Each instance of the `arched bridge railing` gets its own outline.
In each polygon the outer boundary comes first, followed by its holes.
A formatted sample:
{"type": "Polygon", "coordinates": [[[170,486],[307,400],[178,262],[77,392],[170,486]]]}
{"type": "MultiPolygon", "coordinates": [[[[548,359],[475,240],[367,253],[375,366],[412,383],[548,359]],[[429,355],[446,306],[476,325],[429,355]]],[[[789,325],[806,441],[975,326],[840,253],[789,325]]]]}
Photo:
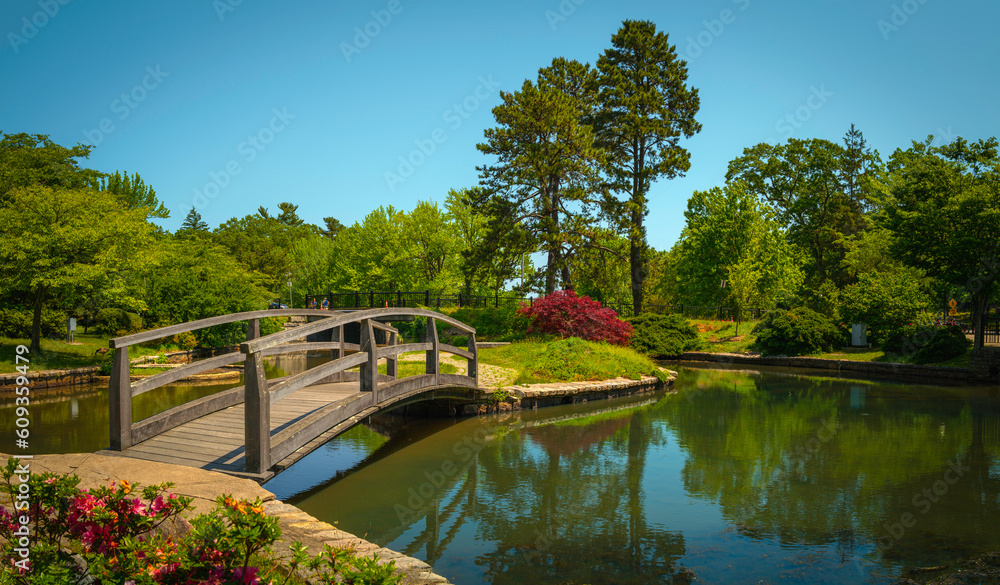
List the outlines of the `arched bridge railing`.
{"type": "Polygon", "coordinates": [[[220,410],[245,402],[245,459],[247,472],[261,473],[353,414],[375,407],[385,406],[423,389],[444,386],[478,388],[478,357],[474,328],[447,316],[424,309],[393,308],[345,312],[304,309],[286,309],[248,312],[209,318],[112,339],[109,344],[115,350],[109,392],[111,449],[120,451],[175,427],[220,410]],[[241,344],[239,351],[194,362],[132,383],[129,374],[129,346],[179,333],[238,321],[247,321],[247,341],[241,344]],[[132,397],[200,372],[243,361],[245,385],[185,403],[132,424],[132,397]],[[272,436],[270,430],[270,406],[301,388],[315,384],[359,379],[360,399],[349,405],[333,404],[321,408],[272,436]],[[305,350],[331,350],[331,361],[301,373],[267,381],[264,371],[264,357],[305,350]],[[381,322],[395,318],[420,316],[427,317],[426,337],[423,342],[400,344],[397,330],[381,322]],[[259,319],[291,315],[321,316],[326,318],[263,337],[259,333],[259,319]],[[397,360],[400,353],[425,351],[425,374],[397,380],[397,360]],[[435,321],[442,321],[468,335],[468,349],[440,343],[435,321]],[[441,351],[467,358],[468,375],[448,375],[438,372],[441,351]],[[300,338],[332,329],[331,342],[290,343],[300,338]],[[352,323],[360,324],[360,344],[345,343],[344,327],[352,323]],[[377,347],[375,329],[386,332],[388,344],[377,347]],[[386,359],[386,375],[380,375],[377,370],[379,359],[386,359]],[[360,372],[345,371],[359,366],[360,372]]]}

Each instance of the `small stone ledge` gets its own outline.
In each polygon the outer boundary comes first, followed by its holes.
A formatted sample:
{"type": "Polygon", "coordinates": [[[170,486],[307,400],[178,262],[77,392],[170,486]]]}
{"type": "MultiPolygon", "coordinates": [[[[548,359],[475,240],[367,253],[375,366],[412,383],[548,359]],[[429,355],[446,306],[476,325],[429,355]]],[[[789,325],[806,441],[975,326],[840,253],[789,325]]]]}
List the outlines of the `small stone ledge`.
{"type": "Polygon", "coordinates": [[[823,369],[841,373],[848,372],[874,376],[885,376],[897,379],[920,381],[930,380],[949,383],[973,383],[983,381],[990,376],[983,369],[883,362],[870,362],[809,357],[757,356],[724,353],[686,352],[680,356],[680,361],[698,361],[716,363],[823,369]]]}
{"type": "MultiPolygon", "coordinates": [[[[310,555],[322,553],[326,544],[334,548],[350,548],[358,555],[371,557],[377,555],[380,563],[394,562],[397,574],[403,576],[403,585],[449,585],[448,579],[434,573],[432,567],[423,561],[377,545],[319,520],[294,506],[277,500],[266,502],[264,509],[266,514],[278,517],[282,532],[282,543],[276,543],[273,548],[278,556],[285,559],[291,558],[287,547],[288,543],[297,541],[306,546],[310,555]]],[[[311,575],[307,574],[303,576],[308,579],[311,575]]]]}

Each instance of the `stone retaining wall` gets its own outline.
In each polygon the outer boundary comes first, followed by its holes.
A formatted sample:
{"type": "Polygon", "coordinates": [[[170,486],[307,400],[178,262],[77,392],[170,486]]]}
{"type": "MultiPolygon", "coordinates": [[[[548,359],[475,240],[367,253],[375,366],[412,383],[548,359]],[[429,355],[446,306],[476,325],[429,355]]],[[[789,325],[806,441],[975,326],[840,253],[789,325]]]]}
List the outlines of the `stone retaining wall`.
{"type": "Polygon", "coordinates": [[[926,382],[962,384],[997,381],[996,377],[990,378],[988,371],[976,367],[968,368],[917,365],[879,362],[868,362],[805,357],[750,356],[735,354],[696,352],[686,352],[681,355],[681,360],[721,363],[806,368],[855,373],[871,376],[926,382]]]}

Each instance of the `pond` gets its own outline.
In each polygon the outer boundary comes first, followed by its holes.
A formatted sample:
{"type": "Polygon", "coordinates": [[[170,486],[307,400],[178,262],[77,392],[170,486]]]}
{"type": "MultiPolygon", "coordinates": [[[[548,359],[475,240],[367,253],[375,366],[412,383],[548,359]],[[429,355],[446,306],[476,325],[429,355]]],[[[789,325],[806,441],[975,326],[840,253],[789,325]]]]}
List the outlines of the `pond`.
{"type": "Polygon", "coordinates": [[[325,446],[264,486],[319,518],[376,543],[425,560],[454,583],[636,584],[686,582],[695,575],[699,583],[890,583],[906,569],[945,564],[1000,548],[1000,417],[995,388],[949,388],[810,377],[775,369],[748,371],[681,367],[676,392],[461,420],[396,421],[390,440],[362,426],[325,446]]]}

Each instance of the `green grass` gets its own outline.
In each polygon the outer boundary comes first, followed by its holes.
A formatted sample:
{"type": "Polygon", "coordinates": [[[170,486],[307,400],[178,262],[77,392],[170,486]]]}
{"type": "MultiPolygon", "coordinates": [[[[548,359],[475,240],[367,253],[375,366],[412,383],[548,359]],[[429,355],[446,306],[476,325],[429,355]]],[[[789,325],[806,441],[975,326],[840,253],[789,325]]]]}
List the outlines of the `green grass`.
{"type": "MultiPolygon", "coordinates": [[[[397,361],[397,379],[420,375],[426,374],[426,364],[422,361],[397,361]]],[[[439,363],[439,373],[444,374],[455,374],[458,370],[454,365],[447,363],[439,363]]],[[[386,366],[383,362],[378,368],[379,374],[386,374],[386,366]]],[[[358,367],[353,369],[353,371],[359,371],[358,367]]]]}
{"type": "MultiPolygon", "coordinates": [[[[81,345],[72,345],[60,340],[41,339],[42,354],[26,353],[29,360],[29,371],[36,372],[45,370],[68,369],[100,365],[105,356],[94,353],[100,348],[107,348],[110,337],[92,333],[85,334],[77,332],[74,339],[81,345]]],[[[15,373],[15,346],[20,345],[30,346],[30,339],[0,337],[0,373],[15,373]]],[[[133,346],[129,347],[129,357],[133,358],[159,354],[165,351],[176,351],[178,347],[171,344],[152,348],[148,347],[133,346]]]]}
{"type": "Polygon", "coordinates": [[[518,374],[514,383],[523,384],[602,380],[620,377],[639,379],[641,375],[657,375],[659,369],[653,360],[629,348],[571,338],[563,340],[548,341],[528,340],[516,342],[504,347],[479,350],[480,363],[500,366],[516,370],[518,374]]]}
{"type": "Polygon", "coordinates": [[[703,351],[715,353],[732,353],[743,354],[751,351],[749,347],[757,337],[750,332],[759,321],[748,321],[738,324],[739,337],[737,334],[737,323],[725,321],[703,320],[690,320],[699,330],[699,337],[703,343],[703,351]]]}
{"type": "MultiPolygon", "coordinates": [[[[691,320],[699,329],[699,336],[704,344],[703,351],[714,353],[733,353],[738,354],[757,353],[749,347],[757,338],[751,332],[757,321],[744,322],[739,325],[739,339],[736,338],[736,323],[707,320],[691,320]]],[[[803,357],[811,357],[863,362],[912,363],[908,357],[894,354],[888,354],[876,348],[868,351],[848,352],[837,350],[832,352],[808,355],[803,357]]],[[[969,367],[970,352],[967,351],[964,355],[941,362],[928,365],[955,367],[969,367]]]]}

